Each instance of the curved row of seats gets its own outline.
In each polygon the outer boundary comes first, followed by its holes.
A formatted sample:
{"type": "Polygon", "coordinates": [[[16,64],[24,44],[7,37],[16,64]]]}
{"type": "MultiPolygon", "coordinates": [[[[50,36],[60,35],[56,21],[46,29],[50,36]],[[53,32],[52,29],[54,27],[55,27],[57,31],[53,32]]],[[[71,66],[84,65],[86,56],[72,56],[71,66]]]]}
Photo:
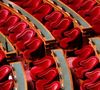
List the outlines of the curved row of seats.
{"type": "Polygon", "coordinates": [[[94,50],[92,46],[88,44],[88,45],[85,46],[79,50],[76,50],[75,53],[76,57],[73,61],[72,63],[73,67],[72,68],[77,78],[83,80],[80,84],[80,90],[99,90],[100,88],[100,62],[98,58],[95,54],[94,50]]]}
{"type": "Polygon", "coordinates": [[[32,79],[35,83],[36,87],[36,90],[61,90],[61,87],[59,79],[59,74],[57,68],[56,70],[55,62],[52,56],[48,55],[46,55],[46,56],[38,60],[34,61],[33,62],[33,66],[30,71],[30,76],[31,74],[32,79]]]}
{"type": "Polygon", "coordinates": [[[82,35],[81,36],[81,31],[78,27],[74,27],[73,24],[73,20],[69,17],[65,17],[60,11],[54,10],[54,8],[50,5],[48,3],[44,3],[43,0],[35,0],[25,1],[25,0],[22,2],[17,0],[15,1],[14,2],[19,5],[35,17],[41,22],[43,23],[45,27],[49,30],[56,39],[58,42],[60,47],[65,49],[69,46],[74,42],[79,42],[77,41],[80,41],[79,39],[77,40],[78,37],[79,38],[81,39],[82,35]],[[32,5],[34,6],[31,6],[32,5]]]}
{"type": "MultiPolygon", "coordinates": [[[[75,43],[79,41],[81,40],[76,41],[81,37],[82,37],[81,32],[79,28],[73,28],[73,22],[70,17],[64,17],[63,14],[58,11],[54,11],[52,6],[48,5],[50,4],[45,4],[41,1],[43,0],[32,0],[28,1],[24,0],[21,2],[15,2],[18,4],[29,12],[44,24],[50,31],[58,41],[61,47],[65,49],[66,48],[71,45],[69,44],[73,41],[75,43]],[[30,8],[30,5],[33,5],[34,8],[30,8]],[[29,3],[24,3],[27,2],[29,3]],[[57,18],[54,18],[55,17],[57,18]]],[[[73,63],[73,68],[76,75],[79,79],[83,80],[83,82],[84,83],[80,84],[80,90],[98,90],[100,87],[100,83],[99,79],[100,79],[99,73],[100,75],[98,64],[99,66],[99,61],[97,57],[95,55],[93,48],[89,45],[86,46],[80,50],[75,51],[75,53],[77,56],[73,63]],[[91,73],[93,73],[93,72],[97,74],[94,75],[94,74],[91,76],[91,73]],[[95,79],[93,82],[90,80],[95,79]]],[[[56,69],[53,65],[54,65],[54,61],[51,56],[45,56],[44,58],[36,61],[33,61],[33,66],[30,72],[30,74],[34,82],[35,80],[36,84],[36,89],[38,90],[42,90],[47,89],[52,90],[57,89],[55,90],[60,90],[60,84],[58,79],[56,79],[58,75],[58,73],[56,69]]],[[[16,32],[15,35],[12,35],[14,30],[15,31],[19,28],[16,29],[17,25],[16,27],[12,27],[9,29],[7,34],[8,36],[11,40],[11,42],[16,44],[17,48],[19,48],[19,50],[23,51],[25,56],[29,55],[27,58],[31,57],[30,56],[30,51],[29,53],[28,49],[26,50],[27,47],[24,48],[24,46],[22,43],[24,43],[26,40],[27,42],[26,34],[27,36],[27,31],[25,34],[25,31],[17,35],[16,34],[16,32]],[[16,35],[16,38],[14,40],[10,38],[14,37],[16,35]],[[16,41],[18,40],[22,40],[22,41],[18,42],[16,41]],[[22,44],[23,47],[20,47],[21,43],[22,44]],[[25,37],[25,41],[23,41],[23,40],[25,37]],[[11,37],[10,36],[11,33],[11,37]],[[17,40],[16,39],[17,37],[17,40]]],[[[31,40],[32,39],[28,39],[28,43],[26,42],[26,46],[31,44],[31,43],[29,44],[29,43],[31,40]]],[[[33,48],[33,44],[29,47],[33,48]]]]}
{"type": "Polygon", "coordinates": [[[8,78],[10,74],[12,71],[12,67],[8,65],[7,65],[3,62],[6,62],[6,56],[4,52],[4,50],[3,52],[0,48],[0,90],[12,90],[14,85],[14,80],[12,79],[9,80],[8,78]]]}
{"type": "Polygon", "coordinates": [[[79,14],[87,21],[91,24],[93,29],[96,33],[96,34],[100,34],[99,27],[100,29],[100,6],[97,2],[96,0],[60,0],[63,2],[78,13],[79,14]]]}
{"type": "MultiPolygon", "coordinates": [[[[33,60],[33,66],[31,70],[30,69],[30,74],[32,78],[33,82],[34,80],[36,84],[36,90],[60,90],[61,88],[59,78],[59,74],[57,69],[56,69],[54,60],[52,56],[46,56],[41,59],[35,61],[37,55],[40,59],[41,52],[42,52],[44,48],[43,47],[43,41],[39,38],[34,30],[30,28],[29,27],[27,23],[21,20],[20,19],[19,17],[15,15],[10,13],[11,12],[4,8],[1,8],[0,13],[0,33],[1,31],[4,35],[8,36],[7,37],[13,45],[15,45],[17,49],[18,50],[22,52],[24,57],[27,59],[29,59],[33,60]]],[[[7,87],[6,89],[2,89],[4,90],[8,90],[7,87]]],[[[11,86],[12,87],[11,85],[9,90],[11,90],[11,86]]],[[[6,85],[5,82],[4,84],[6,85]]],[[[0,89],[1,90],[1,87],[0,89]]]]}
{"type": "Polygon", "coordinates": [[[8,9],[2,8],[0,10],[0,32],[1,32],[8,37],[8,38],[12,44],[16,46],[17,50],[23,51],[22,52],[24,57],[27,59],[31,58],[31,56],[34,57],[30,54],[35,53],[37,52],[38,54],[38,50],[42,47],[43,49],[43,44],[42,40],[38,37],[35,31],[28,26],[26,22],[25,22],[20,19],[19,18],[19,17],[15,15],[10,13],[10,11],[6,10],[8,9]]]}

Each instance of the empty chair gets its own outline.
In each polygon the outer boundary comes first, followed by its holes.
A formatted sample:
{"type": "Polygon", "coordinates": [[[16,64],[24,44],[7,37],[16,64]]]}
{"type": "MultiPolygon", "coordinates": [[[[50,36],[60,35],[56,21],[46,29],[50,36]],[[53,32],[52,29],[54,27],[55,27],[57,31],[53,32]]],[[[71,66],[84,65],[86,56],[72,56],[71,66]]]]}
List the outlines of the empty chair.
{"type": "Polygon", "coordinates": [[[86,79],[82,84],[81,86],[82,90],[88,90],[86,89],[91,90],[99,90],[100,86],[100,82],[98,82],[100,79],[100,68],[98,68],[90,72],[87,72],[86,75],[86,79]]]}
{"type": "Polygon", "coordinates": [[[96,3],[96,1],[94,0],[88,0],[84,2],[79,9],[78,12],[82,17],[85,17],[85,13],[86,14],[93,8],[96,3]]]}
{"type": "Polygon", "coordinates": [[[48,83],[52,81],[56,78],[58,74],[58,70],[55,68],[50,68],[46,70],[42,72],[41,72],[36,76],[39,78],[46,79],[46,83],[48,83]]]}
{"type": "Polygon", "coordinates": [[[12,90],[14,86],[14,80],[7,80],[7,81],[0,83],[0,90],[12,90]]]}
{"type": "Polygon", "coordinates": [[[93,25],[92,26],[93,31],[98,35],[100,35],[100,21],[95,21],[93,25]]]}
{"type": "Polygon", "coordinates": [[[38,80],[36,83],[36,90],[61,90],[61,86],[59,81],[53,81],[52,83],[44,85],[46,82],[46,80],[38,80]]]}
{"type": "Polygon", "coordinates": [[[85,76],[88,78],[83,82],[86,83],[91,83],[95,82],[100,79],[100,68],[96,68],[95,70],[88,72],[86,72],[85,76]]]}
{"type": "Polygon", "coordinates": [[[51,12],[53,8],[51,8],[53,7],[48,4],[42,4],[41,6],[37,8],[37,10],[33,13],[33,17],[34,15],[38,20],[42,22],[43,18],[51,12]]]}
{"type": "Polygon", "coordinates": [[[88,58],[92,55],[94,55],[94,50],[92,46],[90,45],[86,45],[86,46],[79,50],[76,50],[75,53],[77,56],[77,57],[73,62],[73,66],[74,68],[79,67],[79,65],[80,61],[84,60],[88,58]]]}
{"type": "Polygon", "coordinates": [[[5,57],[6,59],[6,56],[4,52],[5,51],[0,50],[0,61],[1,63],[4,59],[5,57]]]}
{"type": "Polygon", "coordinates": [[[79,78],[83,78],[85,73],[88,71],[92,70],[97,64],[98,66],[99,60],[96,56],[91,56],[91,57],[87,59],[80,62],[80,67],[76,68],[75,71],[77,77],[79,78]]]}
{"type": "MultiPolygon", "coordinates": [[[[54,82],[54,80],[58,74],[57,69],[55,68],[50,68],[45,71],[41,73],[39,73],[38,77],[39,75],[39,80],[36,81],[36,86],[37,90],[44,90],[44,88],[46,88],[50,90],[52,89],[53,90],[53,89],[56,90],[57,86],[51,86],[53,87],[49,89],[46,85],[47,84],[51,82],[54,82]],[[40,85],[38,88],[39,83],[40,85]],[[44,87],[45,86],[47,87],[44,87]],[[55,88],[54,89],[54,87],[55,87],[55,88]]],[[[48,86],[49,86],[49,85],[48,84],[48,86]]],[[[57,88],[57,90],[58,90],[58,89],[57,88]]]]}
{"type": "Polygon", "coordinates": [[[25,10],[32,14],[34,12],[35,12],[40,5],[42,1],[43,0],[28,0],[26,4],[24,1],[24,4],[22,6],[25,10]]]}
{"type": "Polygon", "coordinates": [[[58,11],[53,11],[53,12],[45,17],[45,20],[48,22],[45,23],[46,29],[47,27],[49,31],[53,31],[51,30],[60,22],[63,15],[61,15],[63,14],[58,11]]]}
{"type": "Polygon", "coordinates": [[[15,24],[16,25],[19,20],[19,18],[15,15],[10,15],[12,16],[8,16],[10,17],[4,22],[0,28],[0,30],[3,34],[8,35],[9,33],[9,31],[8,30],[12,28],[12,26],[13,28],[15,24]]]}
{"type": "Polygon", "coordinates": [[[70,7],[74,10],[77,11],[80,7],[84,1],[85,0],[73,0],[67,5],[70,7]]]}
{"type": "Polygon", "coordinates": [[[97,22],[99,20],[100,22],[100,6],[95,6],[89,13],[88,11],[87,17],[84,18],[92,25],[96,22],[95,21],[97,22]]]}
{"type": "Polygon", "coordinates": [[[25,31],[25,30],[27,26],[28,25],[24,22],[20,22],[18,23],[17,24],[17,25],[10,29],[9,30],[9,37],[8,37],[11,42],[14,43],[17,41],[16,38],[17,35],[25,31]]]}
{"type": "Polygon", "coordinates": [[[74,41],[80,36],[81,32],[79,28],[75,28],[70,31],[65,32],[67,33],[63,33],[65,34],[65,38],[61,39],[59,45],[60,43],[60,47],[66,49],[68,47],[69,43],[73,42],[74,41]]]}
{"type": "Polygon", "coordinates": [[[40,38],[36,37],[37,38],[33,38],[32,42],[31,42],[27,45],[26,46],[27,49],[23,52],[23,54],[24,58],[29,59],[33,58],[31,57],[39,57],[39,56],[39,54],[41,58],[41,54],[45,53],[44,52],[43,48],[44,50],[44,48],[42,40],[40,38]],[[37,55],[38,55],[38,56],[37,56],[37,55]]]}
{"type": "Polygon", "coordinates": [[[58,39],[58,40],[62,38],[63,36],[64,31],[66,31],[71,27],[72,23],[72,19],[68,18],[70,17],[65,17],[67,18],[64,18],[56,25],[52,31],[53,36],[57,39],[58,39]]]}
{"type": "Polygon", "coordinates": [[[68,4],[72,1],[74,0],[59,0],[61,1],[67,5],[68,4]]]}
{"type": "Polygon", "coordinates": [[[27,2],[27,0],[10,0],[13,2],[20,6],[21,6],[27,2]]]}
{"type": "Polygon", "coordinates": [[[7,65],[4,65],[0,67],[0,81],[4,80],[7,76],[11,73],[12,69],[11,67],[7,65]]]}
{"type": "Polygon", "coordinates": [[[34,38],[36,34],[34,30],[32,29],[26,29],[25,32],[21,33],[16,36],[16,41],[17,39],[16,45],[17,49],[22,51],[26,49],[26,47],[25,46],[30,43],[31,43],[34,38]]]}
{"type": "Polygon", "coordinates": [[[9,15],[9,11],[5,9],[2,9],[0,12],[0,25],[1,27],[4,22],[5,22],[9,15]]]}
{"type": "MultiPolygon", "coordinates": [[[[50,67],[54,64],[54,59],[50,56],[45,56],[45,57],[39,60],[38,60],[35,62],[34,63],[35,66],[31,69],[30,74],[32,78],[32,80],[36,81],[38,78],[37,78],[39,75],[39,73],[41,73],[50,67]]],[[[40,76],[41,76],[42,75],[40,75],[40,76]]]]}
{"type": "Polygon", "coordinates": [[[86,84],[83,88],[81,85],[81,90],[99,90],[100,88],[100,81],[94,83],[87,85],[86,84]]]}
{"type": "Polygon", "coordinates": [[[60,82],[59,81],[55,81],[51,83],[52,84],[45,85],[45,89],[48,90],[60,90],[61,88],[60,82]]]}

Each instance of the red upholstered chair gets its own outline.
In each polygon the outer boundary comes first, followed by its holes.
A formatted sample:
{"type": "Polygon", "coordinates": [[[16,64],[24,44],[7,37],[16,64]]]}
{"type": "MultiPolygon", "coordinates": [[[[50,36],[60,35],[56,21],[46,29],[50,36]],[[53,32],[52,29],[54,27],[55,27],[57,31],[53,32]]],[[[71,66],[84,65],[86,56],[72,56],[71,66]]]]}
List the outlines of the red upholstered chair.
{"type": "Polygon", "coordinates": [[[25,46],[30,43],[31,43],[34,38],[36,34],[34,30],[32,29],[26,29],[25,32],[22,33],[17,35],[16,38],[17,41],[16,44],[17,49],[22,51],[26,49],[26,47],[25,46]]]}
{"type": "Polygon", "coordinates": [[[90,72],[87,72],[85,75],[87,78],[85,82],[86,83],[91,83],[95,82],[100,79],[100,68],[96,68],[96,69],[90,72]]]}
{"type": "Polygon", "coordinates": [[[89,22],[89,23],[93,25],[95,22],[100,21],[100,19],[97,18],[100,18],[100,6],[96,6],[87,14],[88,16],[84,18],[89,22]]]}
{"type": "Polygon", "coordinates": [[[54,80],[58,74],[58,70],[55,68],[50,68],[46,70],[42,72],[41,72],[36,76],[43,79],[44,79],[48,80],[45,82],[48,83],[54,80]]]}
{"type": "Polygon", "coordinates": [[[68,31],[64,33],[65,37],[66,38],[63,38],[60,42],[60,47],[65,49],[66,48],[68,47],[68,44],[72,42],[77,39],[77,38],[81,33],[80,29],[79,28],[75,28],[70,31],[68,31]]]}
{"type": "Polygon", "coordinates": [[[28,25],[24,22],[19,22],[17,25],[10,29],[9,30],[9,37],[8,37],[11,42],[14,43],[17,41],[16,38],[17,35],[25,31],[25,30],[27,26],[28,25]]]}
{"type": "Polygon", "coordinates": [[[33,17],[34,15],[38,20],[42,22],[43,18],[51,12],[53,8],[51,8],[53,7],[48,4],[41,4],[41,6],[37,8],[37,10],[33,13],[33,17]]]}
{"type": "Polygon", "coordinates": [[[43,0],[28,0],[26,4],[24,1],[24,4],[22,6],[25,10],[32,14],[33,12],[37,10],[37,9],[40,5],[42,1],[43,0]]]}
{"type": "Polygon", "coordinates": [[[2,25],[7,19],[9,15],[9,11],[5,9],[1,9],[3,10],[0,10],[0,26],[2,26],[2,25]]]}
{"type": "Polygon", "coordinates": [[[42,40],[40,38],[36,37],[37,38],[33,38],[32,42],[27,45],[26,44],[27,51],[26,49],[23,53],[23,56],[27,59],[32,59],[30,58],[34,57],[39,54],[39,53],[43,51],[39,49],[42,48],[43,44],[42,40]],[[38,53],[38,54],[37,54],[37,53],[38,53]]]}
{"type": "Polygon", "coordinates": [[[74,1],[72,0],[59,0],[61,1],[67,5],[67,4],[71,2],[68,1],[74,1]]]}
{"type": "Polygon", "coordinates": [[[59,81],[55,81],[49,84],[45,85],[44,85],[46,82],[46,80],[38,80],[36,83],[36,90],[61,90],[61,86],[59,81]]]}
{"type": "Polygon", "coordinates": [[[8,35],[10,33],[7,31],[13,27],[15,26],[13,25],[17,25],[16,24],[19,20],[19,18],[15,15],[10,16],[5,22],[4,22],[0,28],[0,30],[3,34],[8,35]]]}
{"type": "Polygon", "coordinates": [[[100,35],[100,21],[96,21],[98,22],[94,21],[96,22],[92,25],[92,27],[94,31],[97,35],[100,35]]]}
{"type": "Polygon", "coordinates": [[[4,59],[5,57],[6,59],[6,56],[4,52],[5,51],[0,50],[0,61],[1,63],[4,59]]]}
{"type": "Polygon", "coordinates": [[[67,5],[70,7],[74,10],[77,11],[80,7],[82,4],[84,0],[73,0],[67,5]]]}
{"type": "Polygon", "coordinates": [[[55,87],[55,85],[53,85],[53,83],[57,81],[53,81],[56,77],[58,74],[58,72],[56,68],[50,68],[45,71],[41,73],[39,73],[38,77],[41,78],[37,81],[36,82],[36,86],[37,90],[44,90],[44,89],[47,90],[59,90],[57,89],[58,87],[58,83],[55,87]],[[50,83],[52,84],[49,85],[47,84],[50,83]],[[52,86],[51,88],[49,87],[52,86]],[[54,82],[52,83],[50,82],[54,82]],[[40,83],[40,87],[39,85],[40,83]],[[46,88],[47,89],[45,89],[45,88],[46,88]]]}
{"type": "Polygon", "coordinates": [[[52,83],[45,86],[45,89],[48,90],[60,90],[61,88],[60,82],[59,81],[56,81],[52,82],[52,83]]]}
{"type": "Polygon", "coordinates": [[[45,56],[45,57],[41,59],[34,62],[33,62],[35,66],[30,70],[30,74],[33,80],[35,81],[39,78],[36,77],[40,74],[38,73],[41,73],[50,67],[54,64],[54,59],[50,56],[45,56]]]}
{"type": "Polygon", "coordinates": [[[53,31],[51,30],[60,22],[63,15],[58,11],[53,11],[53,12],[45,17],[45,21],[46,19],[47,21],[45,24],[45,25],[48,29],[49,31],[53,31]]]}
{"type": "MultiPolygon", "coordinates": [[[[27,2],[27,0],[10,0],[13,2],[20,6],[21,6],[27,2]]],[[[30,1],[31,0],[29,0],[29,1],[30,1]]]]}
{"type": "Polygon", "coordinates": [[[0,81],[4,80],[7,76],[11,73],[12,69],[11,67],[7,65],[4,65],[0,67],[0,81]]]}
{"type": "Polygon", "coordinates": [[[7,80],[7,81],[0,83],[0,90],[12,90],[14,85],[14,81],[12,80],[7,80]]]}
{"type": "Polygon", "coordinates": [[[89,12],[94,6],[96,3],[96,1],[94,0],[88,0],[84,2],[80,7],[78,11],[79,14],[83,17],[85,17],[85,14],[89,12]]]}
{"type": "Polygon", "coordinates": [[[90,45],[86,45],[86,46],[79,50],[75,51],[75,53],[77,56],[77,57],[73,62],[73,66],[74,68],[79,67],[79,65],[80,61],[84,60],[88,58],[92,55],[94,54],[94,50],[92,46],[90,45]]]}
{"type": "Polygon", "coordinates": [[[82,61],[78,64],[80,64],[80,67],[76,68],[75,71],[77,77],[79,78],[83,78],[85,73],[88,71],[92,70],[97,64],[98,66],[99,60],[96,56],[91,56],[91,57],[87,59],[82,61]]]}
{"type": "Polygon", "coordinates": [[[98,82],[100,79],[100,68],[98,68],[90,72],[88,72],[85,74],[86,78],[86,79],[82,84],[81,86],[82,90],[99,90],[100,88],[100,82],[98,82]]]}
{"type": "Polygon", "coordinates": [[[52,31],[53,36],[57,39],[58,39],[58,40],[62,38],[63,37],[62,33],[63,35],[64,31],[67,31],[70,26],[71,28],[72,23],[72,19],[69,18],[69,17],[65,17],[67,18],[64,18],[56,25],[52,31]]]}
{"type": "Polygon", "coordinates": [[[81,87],[81,90],[99,90],[100,88],[100,81],[98,81],[98,82],[90,84],[85,86],[85,88],[81,87]]]}

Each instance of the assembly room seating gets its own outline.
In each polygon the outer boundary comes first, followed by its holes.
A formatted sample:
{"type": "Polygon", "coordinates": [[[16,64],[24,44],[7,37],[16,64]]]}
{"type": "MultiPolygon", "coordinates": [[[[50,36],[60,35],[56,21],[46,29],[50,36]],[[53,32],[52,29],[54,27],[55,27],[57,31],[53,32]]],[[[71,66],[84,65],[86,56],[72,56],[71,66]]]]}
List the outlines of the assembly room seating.
{"type": "Polygon", "coordinates": [[[12,67],[10,65],[6,64],[6,53],[2,50],[0,48],[0,90],[12,90],[13,89],[14,81],[15,80],[7,78],[9,77],[9,76],[12,72],[12,67]]]}
{"type": "MultiPolygon", "coordinates": [[[[0,80],[0,90],[11,90],[15,89],[22,90],[99,90],[100,88],[100,47],[99,42],[100,36],[99,38],[100,32],[99,28],[100,26],[100,4],[95,0],[22,0],[24,1],[18,0],[2,0],[0,3],[0,32],[8,39],[12,46],[16,51],[15,55],[12,53],[8,56],[6,49],[1,44],[0,53],[0,80]],[[95,40],[92,39],[97,39],[95,40]]],[[[6,41],[5,46],[9,48],[6,41]]]]}

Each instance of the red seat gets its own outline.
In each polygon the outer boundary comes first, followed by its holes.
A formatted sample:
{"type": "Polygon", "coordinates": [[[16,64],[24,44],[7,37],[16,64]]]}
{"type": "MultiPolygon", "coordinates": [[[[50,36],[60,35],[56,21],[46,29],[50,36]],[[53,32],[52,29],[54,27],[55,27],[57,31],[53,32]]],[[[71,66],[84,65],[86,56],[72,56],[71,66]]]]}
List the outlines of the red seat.
{"type": "Polygon", "coordinates": [[[7,20],[7,22],[6,20],[0,28],[0,30],[3,34],[8,35],[9,34],[8,30],[12,28],[12,26],[13,28],[15,24],[16,26],[16,24],[19,20],[19,18],[15,15],[10,16],[7,20]]]}
{"type": "Polygon", "coordinates": [[[34,30],[32,29],[26,29],[25,32],[22,33],[17,35],[16,38],[17,41],[16,44],[17,49],[22,51],[26,49],[26,47],[25,46],[30,43],[31,43],[34,38],[36,34],[34,30]]]}
{"type": "Polygon", "coordinates": [[[92,46],[90,45],[86,45],[86,46],[79,50],[75,51],[75,54],[78,55],[77,57],[73,62],[73,66],[74,68],[79,67],[79,62],[86,59],[92,55],[94,54],[94,50],[92,46]]]}
{"type": "Polygon", "coordinates": [[[51,30],[61,21],[62,15],[59,11],[53,11],[53,12],[45,17],[45,21],[46,19],[47,21],[45,24],[45,25],[48,29],[49,31],[53,31],[51,30]]]}
{"type": "Polygon", "coordinates": [[[72,21],[73,20],[68,17],[67,17],[65,18],[64,18],[56,25],[52,31],[53,36],[57,39],[58,39],[58,40],[62,38],[63,36],[64,31],[67,31],[70,26],[71,28],[72,21]]]}
{"type": "Polygon", "coordinates": [[[70,7],[74,10],[77,11],[80,7],[84,1],[85,0],[73,0],[67,5],[70,7]]]}
{"type": "Polygon", "coordinates": [[[52,80],[53,82],[54,80],[58,74],[58,72],[56,68],[51,68],[47,69],[48,70],[41,72],[43,73],[39,73],[38,77],[41,78],[37,81],[36,82],[36,86],[37,90],[45,90],[43,89],[48,90],[58,90],[57,87],[58,89],[58,85],[54,86],[56,85],[51,85],[55,82],[52,83],[51,84],[52,80]],[[49,83],[51,83],[50,85],[46,85],[49,83]],[[40,83],[40,87],[39,85],[40,83]],[[50,88],[50,86],[51,86],[51,87],[50,88]]]}
{"type": "Polygon", "coordinates": [[[32,14],[34,12],[35,12],[40,5],[42,1],[43,0],[28,0],[26,4],[25,2],[22,6],[25,10],[32,14]]]}
{"type": "Polygon", "coordinates": [[[60,83],[59,81],[55,81],[49,84],[45,85],[46,81],[47,80],[38,80],[36,83],[36,90],[61,90],[60,83]]]}
{"type": "Polygon", "coordinates": [[[54,59],[50,56],[45,56],[45,57],[41,59],[34,62],[33,62],[35,66],[31,69],[30,74],[33,80],[36,81],[37,79],[37,75],[38,77],[39,73],[41,73],[47,69],[54,64],[54,59]]]}
{"type": "Polygon", "coordinates": [[[97,82],[89,85],[84,86],[86,87],[85,88],[81,87],[81,90],[99,90],[100,88],[100,81],[97,82]]]}
{"type": "Polygon", "coordinates": [[[19,22],[17,25],[10,29],[9,30],[9,37],[8,37],[11,42],[14,43],[17,41],[16,38],[17,35],[25,31],[25,30],[27,26],[28,25],[24,22],[19,22]]]}
{"type": "Polygon", "coordinates": [[[94,22],[96,23],[92,25],[92,28],[97,35],[100,35],[100,21],[95,22],[97,21],[94,22]]]}
{"type": "Polygon", "coordinates": [[[88,72],[86,73],[86,77],[87,79],[82,83],[81,88],[84,90],[84,89],[87,90],[87,89],[90,90],[99,90],[100,86],[99,87],[100,84],[98,82],[100,79],[100,68],[95,69],[94,71],[88,72]]]}
{"type": "Polygon", "coordinates": [[[10,0],[13,2],[20,6],[21,6],[27,2],[27,0],[10,0]]]}
{"type": "Polygon", "coordinates": [[[89,12],[93,7],[96,3],[96,1],[94,0],[88,0],[84,2],[79,9],[78,12],[82,17],[85,17],[85,14],[89,12]]]}
{"type": "Polygon", "coordinates": [[[4,65],[0,67],[0,81],[4,80],[7,76],[11,73],[12,69],[11,67],[7,65],[4,65]]]}
{"type": "Polygon", "coordinates": [[[27,45],[26,46],[27,50],[26,50],[23,52],[24,58],[28,59],[32,59],[31,58],[36,56],[36,55],[40,56],[38,55],[39,53],[43,51],[39,49],[42,48],[43,49],[42,45],[43,47],[43,43],[41,39],[37,37],[38,38],[33,38],[32,42],[27,45]],[[37,53],[38,53],[38,54],[37,54],[37,53]]]}
{"type": "Polygon", "coordinates": [[[42,22],[43,18],[51,12],[53,8],[51,8],[53,7],[48,4],[42,4],[41,6],[37,8],[37,10],[33,13],[33,17],[34,15],[38,20],[42,22]]]}
{"type": "Polygon", "coordinates": [[[81,32],[79,28],[75,28],[70,31],[68,31],[64,33],[65,37],[66,38],[63,38],[60,42],[60,47],[65,49],[66,48],[68,47],[68,44],[72,42],[77,39],[77,38],[80,34],[81,32]]]}
{"type": "Polygon", "coordinates": [[[1,27],[4,22],[5,22],[9,15],[9,11],[5,9],[2,9],[0,12],[0,25],[1,27]]]}
{"type": "Polygon", "coordinates": [[[58,70],[55,68],[50,68],[46,70],[42,72],[41,72],[36,76],[43,79],[44,79],[48,80],[45,82],[48,83],[54,80],[58,74],[58,70]]]}
{"type": "Polygon", "coordinates": [[[6,56],[4,52],[5,51],[0,50],[0,61],[1,63],[4,59],[5,57],[6,59],[6,56]]]}
{"type": "Polygon", "coordinates": [[[97,22],[99,20],[100,22],[100,19],[97,18],[100,18],[100,6],[96,6],[87,14],[88,16],[84,18],[92,25],[96,22],[95,21],[97,22]]]}
{"type": "Polygon", "coordinates": [[[12,90],[14,85],[14,81],[12,80],[7,80],[7,81],[0,83],[0,90],[12,90]]]}
{"type": "Polygon", "coordinates": [[[88,71],[92,70],[97,64],[98,66],[99,60],[96,56],[93,56],[89,58],[80,62],[80,67],[75,69],[76,76],[79,78],[83,78],[85,73],[88,71]]]}
{"type": "Polygon", "coordinates": [[[69,3],[71,3],[69,2],[74,0],[59,0],[61,1],[67,5],[69,3]]]}
{"type": "Polygon", "coordinates": [[[88,72],[84,75],[89,79],[86,79],[85,83],[90,83],[95,82],[100,79],[100,68],[96,68],[96,69],[90,72],[88,72]]]}

